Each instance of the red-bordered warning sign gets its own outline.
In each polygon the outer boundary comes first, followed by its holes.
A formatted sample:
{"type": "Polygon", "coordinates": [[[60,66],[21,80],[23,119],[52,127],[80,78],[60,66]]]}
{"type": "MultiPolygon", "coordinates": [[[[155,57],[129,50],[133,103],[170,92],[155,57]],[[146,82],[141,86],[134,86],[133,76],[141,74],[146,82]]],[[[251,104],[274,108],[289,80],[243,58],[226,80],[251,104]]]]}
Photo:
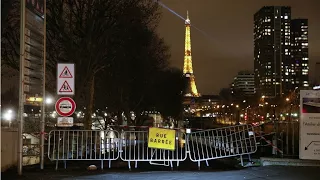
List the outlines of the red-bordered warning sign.
{"type": "Polygon", "coordinates": [[[71,63],[58,63],[57,66],[57,85],[56,87],[57,95],[62,95],[73,96],[75,93],[75,65],[71,63]]]}
{"type": "Polygon", "coordinates": [[[56,112],[61,116],[66,117],[70,116],[74,113],[76,108],[76,104],[74,100],[72,98],[68,97],[60,97],[62,98],[58,99],[55,105],[56,112]]]}
{"type": "Polygon", "coordinates": [[[73,78],[73,76],[68,67],[66,65],[60,74],[59,77],[60,78],[73,78]]]}
{"type": "Polygon", "coordinates": [[[68,82],[66,81],[64,81],[64,82],[61,87],[60,86],[59,92],[63,92],[61,93],[66,92],[73,92],[73,91],[70,86],[68,82]]]}

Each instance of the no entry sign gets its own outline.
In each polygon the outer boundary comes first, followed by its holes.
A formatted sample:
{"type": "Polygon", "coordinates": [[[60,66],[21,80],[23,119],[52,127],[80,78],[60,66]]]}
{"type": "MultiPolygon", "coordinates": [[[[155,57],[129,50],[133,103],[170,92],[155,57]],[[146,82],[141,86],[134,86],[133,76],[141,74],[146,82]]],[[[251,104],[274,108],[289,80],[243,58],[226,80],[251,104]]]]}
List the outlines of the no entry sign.
{"type": "Polygon", "coordinates": [[[70,116],[74,113],[76,108],[76,104],[74,100],[72,98],[68,97],[62,97],[59,99],[58,100],[55,105],[56,112],[61,116],[66,117],[70,116]]]}

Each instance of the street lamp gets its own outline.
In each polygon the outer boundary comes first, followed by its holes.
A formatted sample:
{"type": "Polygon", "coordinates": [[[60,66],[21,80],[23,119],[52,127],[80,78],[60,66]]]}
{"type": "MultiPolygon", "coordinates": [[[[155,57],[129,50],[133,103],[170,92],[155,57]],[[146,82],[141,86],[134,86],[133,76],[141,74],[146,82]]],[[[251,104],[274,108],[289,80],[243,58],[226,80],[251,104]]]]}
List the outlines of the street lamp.
{"type": "Polygon", "coordinates": [[[13,111],[10,109],[8,109],[4,114],[4,119],[7,121],[9,121],[9,127],[11,127],[11,122],[13,118],[13,111]]]}
{"type": "Polygon", "coordinates": [[[45,101],[46,104],[51,104],[53,101],[53,99],[49,97],[47,97],[45,101]]]}

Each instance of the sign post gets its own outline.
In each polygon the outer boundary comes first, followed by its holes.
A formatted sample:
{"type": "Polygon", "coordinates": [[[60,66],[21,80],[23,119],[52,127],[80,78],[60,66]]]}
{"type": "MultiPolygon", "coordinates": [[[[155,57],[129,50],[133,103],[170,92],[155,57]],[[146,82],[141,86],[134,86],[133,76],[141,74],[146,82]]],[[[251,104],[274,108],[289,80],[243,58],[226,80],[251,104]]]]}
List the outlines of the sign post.
{"type": "Polygon", "coordinates": [[[320,160],[320,92],[313,90],[301,90],[300,93],[300,141],[299,158],[301,159],[320,160]]]}
{"type": "Polygon", "coordinates": [[[23,114],[25,105],[29,105],[41,107],[42,118],[40,121],[40,147],[41,155],[40,153],[41,169],[43,169],[44,151],[44,114],[45,108],[44,104],[45,90],[45,44],[46,35],[45,16],[46,2],[43,0],[21,0],[20,31],[20,65],[19,100],[18,123],[19,123],[18,132],[19,139],[18,144],[18,174],[22,176],[23,146],[23,139],[24,119],[23,114]]]}

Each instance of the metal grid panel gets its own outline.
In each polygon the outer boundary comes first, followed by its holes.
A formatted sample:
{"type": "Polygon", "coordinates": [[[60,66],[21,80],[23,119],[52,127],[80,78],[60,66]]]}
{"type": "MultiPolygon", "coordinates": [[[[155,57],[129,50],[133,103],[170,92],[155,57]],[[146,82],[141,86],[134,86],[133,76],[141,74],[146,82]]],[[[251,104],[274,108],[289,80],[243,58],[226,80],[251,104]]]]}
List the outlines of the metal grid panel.
{"type": "Polygon", "coordinates": [[[120,146],[119,138],[119,134],[117,131],[109,130],[54,130],[49,132],[48,151],[48,158],[51,160],[115,160],[119,158],[119,144],[120,146]]]}
{"type": "Polygon", "coordinates": [[[202,161],[214,159],[223,158],[242,155],[255,153],[257,149],[255,134],[251,125],[241,125],[237,126],[234,126],[222,128],[193,132],[189,134],[189,141],[187,142],[190,153],[189,155],[191,160],[195,162],[198,161],[202,161]]]}
{"type": "Polygon", "coordinates": [[[122,140],[121,141],[121,149],[120,158],[124,161],[180,161],[184,161],[187,157],[187,149],[185,146],[185,134],[181,132],[177,131],[176,130],[175,149],[174,151],[160,149],[148,148],[148,131],[124,131],[121,136],[122,140]]]}

